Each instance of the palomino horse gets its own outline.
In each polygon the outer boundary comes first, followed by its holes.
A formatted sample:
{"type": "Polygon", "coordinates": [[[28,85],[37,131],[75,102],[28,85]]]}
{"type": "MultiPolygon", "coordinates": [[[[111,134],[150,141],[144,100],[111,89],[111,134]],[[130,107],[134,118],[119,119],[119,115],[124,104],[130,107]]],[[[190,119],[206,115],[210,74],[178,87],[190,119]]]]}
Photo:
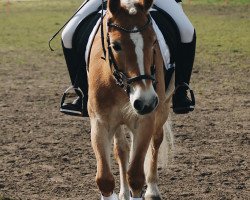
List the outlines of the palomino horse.
{"type": "Polygon", "coordinates": [[[145,199],[160,199],[160,194],[157,185],[157,171],[158,151],[164,137],[163,127],[167,120],[169,114],[171,97],[174,90],[174,75],[173,75],[168,88],[165,88],[164,71],[163,61],[155,33],[152,27],[151,20],[148,12],[152,5],[153,0],[134,0],[128,1],[112,0],[108,0],[107,5],[107,12],[103,20],[104,26],[97,33],[93,42],[89,60],[88,80],[89,84],[89,94],[88,111],[90,116],[91,128],[91,140],[97,162],[97,168],[96,181],[103,199],[113,200],[118,199],[113,192],[115,187],[115,181],[110,168],[110,158],[112,142],[114,138],[114,154],[119,165],[120,175],[120,191],[119,198],[123,200],[132,199],[142,199],[142,190],[146,180],[147,187],[145,199]],[[123,126],[126,125],[132,134],[130,153],[123,126]],[[146,173],[144,171],[144,163],[146,155],[149,156],[146,173]],[[105,36],[104,41],[100,35],[105,36]]]}

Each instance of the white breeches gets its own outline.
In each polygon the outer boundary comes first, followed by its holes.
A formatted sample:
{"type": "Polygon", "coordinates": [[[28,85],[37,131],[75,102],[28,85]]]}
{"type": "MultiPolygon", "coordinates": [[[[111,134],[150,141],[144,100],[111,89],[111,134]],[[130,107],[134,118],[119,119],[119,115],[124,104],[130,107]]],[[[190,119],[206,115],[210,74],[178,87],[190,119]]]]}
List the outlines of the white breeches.
{"type": "Polygon", "coordinates": [[[78,12],[70,21],[66,26],[63,31],[62,34],[62,39],[63,43],[66,48],[72,48],[72,41],[74,33],[76,29],[83,19],[87,17],[90,14],[96,11],[99,6],[100,6],[102,1],[100,0],[89,0],[78,12]]]}
{"type": "MultiPolygon", "coordinates": [[[[181,42],[186,43],[190,43],[193,39],[194,32],[194,28],[188,18],[185,14],[182,8],[181,3],[178,3],[174,0],[155,0],[154,3],[156,6],[160,8],[166,12],[173,18],[177,25],[179,29],[181,38],[181,42]]],[[[66,48],[72,48],[72,40],[75,30],[82,20],[90,14],[97,10],[97,9],[101,4],[101,0],[89,0],[84,7],[80,9],[76,15],[72,18],[68,24],[67,24],[62,33],[62,37],[63,43],[66,48]]]]}
{"type": "Polygon", "coordinates": [[[154,4],[169,14],[173,19],[176,23],[179,29],[181,38],[181,42],[185,43],[189,43],[192,42],[194,33],[194,28],[190,21],[184,12],[182,8],[182,7],[181,3],[178,3],[174,0],[154,0],[154,4]]]}

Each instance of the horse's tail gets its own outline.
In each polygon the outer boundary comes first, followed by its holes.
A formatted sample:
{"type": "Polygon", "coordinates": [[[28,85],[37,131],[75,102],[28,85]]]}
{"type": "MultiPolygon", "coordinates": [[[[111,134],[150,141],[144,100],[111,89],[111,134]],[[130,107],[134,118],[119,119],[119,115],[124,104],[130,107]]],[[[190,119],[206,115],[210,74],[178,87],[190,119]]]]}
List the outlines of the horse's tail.
{"type": "Polygon", "coordinates": [[[174,156],[174,138],[172,130],[171,120],[170,116],[163,126],[163,141],[160,147],[159,154],[159,167],[166,168],[168,164],[169,163],[171,162],[174,156]]]}
{"type": "MultiPolygon", "coordinates": [[[[170,116],[163,126],[163,140],[159,150],[158,159],[158,167],[165,168],[167,167],[168,163],[172,160],[174,153],[174,139],[171,125],[171,121],[170,116]]],[[[150,163],[152,159],[152,148],[149,147],[147,152],[145,160],[144,167],[146,174],[149,169],[150,163]]]]}

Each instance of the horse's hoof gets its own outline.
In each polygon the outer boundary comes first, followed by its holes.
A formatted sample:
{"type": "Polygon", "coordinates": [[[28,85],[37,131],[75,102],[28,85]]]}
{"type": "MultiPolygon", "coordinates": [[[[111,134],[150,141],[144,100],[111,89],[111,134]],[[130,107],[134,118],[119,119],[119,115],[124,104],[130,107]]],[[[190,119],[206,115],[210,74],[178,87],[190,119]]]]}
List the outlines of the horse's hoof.
{"type": "Polygon", "coordinates": [[[153,196],[149,197],[145,197],[144,200],[163,200],[159,197],[153,196]]]}

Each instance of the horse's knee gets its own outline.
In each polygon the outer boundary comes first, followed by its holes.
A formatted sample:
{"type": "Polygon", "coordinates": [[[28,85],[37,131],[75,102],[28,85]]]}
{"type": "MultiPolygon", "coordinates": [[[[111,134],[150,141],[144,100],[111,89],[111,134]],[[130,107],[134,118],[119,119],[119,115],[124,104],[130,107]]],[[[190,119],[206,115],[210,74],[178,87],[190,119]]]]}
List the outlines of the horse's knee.
{"type": "Polygon", "coordinates": [[[127,173],[127,180],[129,185],[133,192],[134,191],[141,191],[145,183],[145,176],[143,168],[142,169],[138,168],[133,168],[135,169],[130,169],[127,173]]]}
{"type": "Polygon", "coordinates": [[[99,189],[102,193],[103,194],[112,194],[113,190],[114,192],[115,185],[115,181],[113,175],[107,175],[103,176],[97,176],[96,178],[96,182],[99,188],[99,189]]]}

